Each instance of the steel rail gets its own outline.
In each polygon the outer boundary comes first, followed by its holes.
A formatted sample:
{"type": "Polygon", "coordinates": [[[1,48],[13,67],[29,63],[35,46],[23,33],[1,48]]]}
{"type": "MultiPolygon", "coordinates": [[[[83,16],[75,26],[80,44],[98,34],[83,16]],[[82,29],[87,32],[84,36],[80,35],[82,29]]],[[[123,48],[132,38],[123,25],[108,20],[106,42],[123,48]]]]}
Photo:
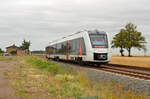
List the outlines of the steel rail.
{"type": "Polygon", "coordinates": [[[121,68],[121,69],[116,67],[102,66],[101,70],[109,72],[111,72],[124,75],[129,76],[131,76],[137,78],[148,80],[150,80],[150,72],[146,72],[142,70],[138,70],[138,71],[130,68],[126,69],[128,68],[123,68],[125,69],[121,68]]]}

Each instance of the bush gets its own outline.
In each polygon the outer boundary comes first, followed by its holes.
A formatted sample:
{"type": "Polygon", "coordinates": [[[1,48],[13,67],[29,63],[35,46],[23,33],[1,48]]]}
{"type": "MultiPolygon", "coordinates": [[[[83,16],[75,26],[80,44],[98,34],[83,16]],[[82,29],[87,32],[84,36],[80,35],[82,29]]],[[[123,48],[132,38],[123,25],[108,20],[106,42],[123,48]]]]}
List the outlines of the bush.
{"type": "Polygon", "coordinates": [[[67,76],[67,74],[63,75],[59,74],[55,76],[55,79],[61,81],[65,82],[74,81],[75,80],[74,76],[68,74],[67,76]]]}
{"type": "Polygon", "coordinates": [[[38,59],[40,58],[25,56],[27,57],[24,57],[27,63],[28,63],[37,68],[44,70],[46,70],[54,74],[63,74],[67,72],[67,70],[64,70],[66,69],[60,67],[60,66],[57,65],[47,61],[43,59],[38,59]]]}

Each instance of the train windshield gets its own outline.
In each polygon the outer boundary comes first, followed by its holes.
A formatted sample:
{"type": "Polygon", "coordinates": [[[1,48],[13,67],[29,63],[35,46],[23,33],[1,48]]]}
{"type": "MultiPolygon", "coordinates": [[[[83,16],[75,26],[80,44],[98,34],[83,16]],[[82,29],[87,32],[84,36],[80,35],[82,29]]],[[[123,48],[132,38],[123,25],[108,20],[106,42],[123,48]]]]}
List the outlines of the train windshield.
{"type": "Polygon", "coordinates": [[[91,42],[93,48],[108,48],[108,46],[107,35],[105,34],[89,34],[91,42]]]}

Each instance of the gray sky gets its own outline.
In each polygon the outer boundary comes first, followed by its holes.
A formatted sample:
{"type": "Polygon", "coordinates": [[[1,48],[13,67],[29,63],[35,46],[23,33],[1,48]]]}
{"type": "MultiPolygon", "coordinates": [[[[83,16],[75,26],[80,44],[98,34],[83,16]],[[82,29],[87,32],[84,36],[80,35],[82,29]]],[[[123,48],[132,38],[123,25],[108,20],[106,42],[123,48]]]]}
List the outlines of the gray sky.
{"type": "Polygon", "coordinates": [[[150,51],[150,5],[150,0],[0,0],[0,48],[4,48],[14,43],[19,46],[22,42],[23,39],[30,40],[32,43],[31,50],[38,50],[43,49],[47,46],[50,41],[78,31],[86,29],[88,30],[93,29],[97,29],[105,31],[109,33],[112,38],[115,34],[128,23],[131,22],[137,25],[139,31],[141,31],[146,38],[148,43],[148,48],[150,51]]]}

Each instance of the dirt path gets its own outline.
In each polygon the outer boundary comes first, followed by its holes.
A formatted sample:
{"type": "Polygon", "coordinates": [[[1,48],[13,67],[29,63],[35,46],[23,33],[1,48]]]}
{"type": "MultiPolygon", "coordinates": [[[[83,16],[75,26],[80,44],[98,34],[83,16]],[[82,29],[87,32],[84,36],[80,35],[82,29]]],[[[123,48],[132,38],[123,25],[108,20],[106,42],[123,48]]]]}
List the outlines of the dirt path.
{"type": "Polygon", "coordinates": [[[0,99],[18,99],[15,95],[15,91],[14,91],[8,78],[5,74],[5,72],[11,71],[12,70],[14,66],[13,65],[15,64],[15,60],[14,59],[10,61],[0,61],[0,99]]]}

